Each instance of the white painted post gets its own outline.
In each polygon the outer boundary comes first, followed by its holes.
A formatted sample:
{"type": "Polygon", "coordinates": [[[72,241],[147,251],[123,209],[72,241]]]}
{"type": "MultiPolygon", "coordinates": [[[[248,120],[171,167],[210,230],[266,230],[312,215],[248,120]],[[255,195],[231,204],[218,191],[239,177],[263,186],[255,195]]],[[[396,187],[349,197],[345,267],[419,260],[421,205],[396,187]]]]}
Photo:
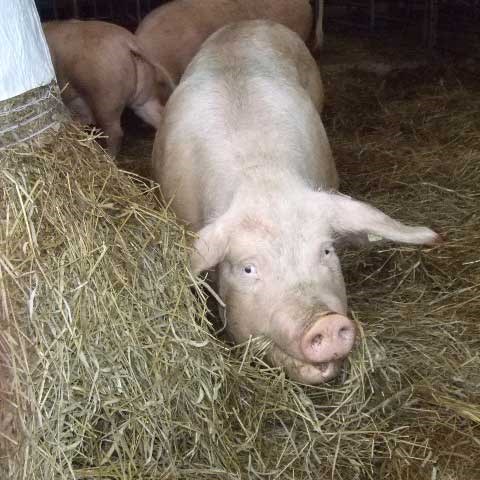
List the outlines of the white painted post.
{"type": "Polygon", "coordinates": [[[0,101],[10,98],[37,87],[51,83],[55,77],[54,70],[45,38],[41,26],[40,19],[33,0],[0,0],[0,93],[0,101]]]}
{"type": "Polygon", "coordinates": [[[63,111],[55,81],[55,73],[34,0],[0,0],[0,149],[26,141],[60,123],[59,113],[63,111]]]}

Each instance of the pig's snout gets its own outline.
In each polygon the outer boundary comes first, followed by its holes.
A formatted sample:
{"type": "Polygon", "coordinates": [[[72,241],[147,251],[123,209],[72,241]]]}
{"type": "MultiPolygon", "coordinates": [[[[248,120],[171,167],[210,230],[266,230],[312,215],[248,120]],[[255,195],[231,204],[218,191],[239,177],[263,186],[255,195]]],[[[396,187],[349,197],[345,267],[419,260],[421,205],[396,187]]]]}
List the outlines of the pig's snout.
{"type": "Polygon", "coordinates": [[[301,341],[301,349],[303,354],[307,360],[312,363],[326,363],[345,358],[353,348],[355,337],[355,327],[352,321],[345,316],[335,313],[320,316],[309,328],[301,341]]]}

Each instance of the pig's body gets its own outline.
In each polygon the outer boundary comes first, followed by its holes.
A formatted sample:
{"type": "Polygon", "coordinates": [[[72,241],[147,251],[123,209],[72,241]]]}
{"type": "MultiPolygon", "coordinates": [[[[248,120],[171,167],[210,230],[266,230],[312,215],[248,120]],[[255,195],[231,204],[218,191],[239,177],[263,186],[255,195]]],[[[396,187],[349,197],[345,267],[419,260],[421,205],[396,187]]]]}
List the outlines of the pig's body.
{"type": "MultiPolygon", "coordinates": [[[[244,20],[267,19],[283,24],[297,33],[306,41],[313,32],[312,48],[318,48],[323,39],[322,20],[320,16],[315,25],[311,6],[308,0],[176,0],[155,9],[146,16],[137,28],[136,35],[148,54],[167,69],[177,83],[180,79],[181,75],[206,38],[220,28],[228,24],[244,20]]],[[[320,1],[318,7],[319,14],[323,16],[323,1],[320,1]]]]}
{"type": "Polygon", "coordinates": [[[123,134],[120,121],[121,114],[126,106],[130,107],[143,119],[156,128],[160,122],[162,110],[162,99],[159,94],[157,82],[166,84],[173,88],[171,80],[166,73],[153,66],[138,44],[135,36],[122,27],[99,21],[55,21],[44,23],[43,27],[54,65],[58,82],[61,88],[68,84],[62,95],[63,100],[72,113],[81,123],[97,125],[107,136],[107,145],[110,152],[114,155],[118,152],[123,134]]]}
{"type": "Polygon", "coordinates": [[[276,173],[301,176],[313,187],[337,188],[337,176],[327,137],[318,113],[323,105],[323,87],[317,66],[298,36],[271,22],[243,22],[243,29],[227,28],[207,41],[201,55],[195,57],[178,87],[179,91],[169,102],[169,116],[165,120],[162,131],[170,149],[162,162],[157,150],[162,143],[156,141],[154,169],[166,197],[173,198],[172,206],[180,218],[197,230],[210,221],[213,213],[220,215],[228,209],[233,193],[246,172],[256,167],[269,171],[270,183],[276,173]],[[261,164],[258,163],[258,154],[263,145],[267,150],[261,164]],[[291,146],[302,145],[302,149],[293,159],[291,146]],[[170,127],[182,134],[173,136],[170,127]]]}
{"type": "Polygon", "coordinates": [[[227,330],[240,343],[251,336],[266,335],[274,342],[270,358],[274,364],[285,366],[290,376],[307,383],[319,383],[333,377],[353,345],[356,330],[347,316],[346,295],[340,265],[333,246],[334,239],[343,234],[374,232],[394,240],[424,243],[437,241],[437,234],[426,228],[404,226],[366,205],[330,191],[337,187],[337,176],[327,137],[318,112],[322,101],[322,88],[318,69],[299,36],[282,26],[265,21],[251,21],[225,27],[208,39],[187,70],[180,84],[167,104],[164,117],[154,145],[153,166],[164,196],[179,217],[199,234],[192,260],[194,273],[216,267],[220,294],[225,302],[227,330]]]}

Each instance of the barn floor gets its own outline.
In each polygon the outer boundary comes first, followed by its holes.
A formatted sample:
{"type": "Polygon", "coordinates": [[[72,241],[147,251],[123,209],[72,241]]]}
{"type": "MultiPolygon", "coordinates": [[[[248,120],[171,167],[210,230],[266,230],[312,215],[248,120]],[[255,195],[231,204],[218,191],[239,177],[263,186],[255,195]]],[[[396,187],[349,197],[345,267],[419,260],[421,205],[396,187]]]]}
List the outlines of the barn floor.
{"type": "Polygon", "coordinates": [[[442,62],[414,52],[409,48],[398,50],[382,47],[370,54],[367,42],[350,48],[338,47],[338,54],[326,51],[324,72],[327,100],[324,117],[340,173],[343,191],[372,203],[405,222],[432,226],[446,238],[444,245],[431,249],[372,247],[369,252],[352,252],[347,255],[347,283],[350,305],[364,326],[367,339],[379,341],[380,363],[386,362],[384,386],[398,402],[388,406],[384,413],[391,416],[391,425],[406,427],[405,433],[412,442],[412,451],[400,455],[429,458],[421,462],[394,466],[393,460],[380,478],[471,479],[480,478],[480,356],[480,326],[478,319],[480,296],[479,215],[480,185],[480,135],[478,63],[465,58],[457,62],[444,58],[442,62]],[[348,51],[348,62],[358,52],[357,68],[345,68],[342,51],[348,51]],[[404,388],[412,388],[417,392],[407,399],[404,388]],[[418,445],[424,445],[430,452],[422,452],[418,445]]]}
{"type": "MultiPolygon", "coordinates": [[[[368,201],[407,223],[431,225],[445,237],[445,243],[432,249],[407,246],[375,245],[366,251],[345,253],[344,264],[351,309],[363,328],[371,369],[362,399],[376,404],[368,413],[377,418],[379,429],[396,437],[392,444],[385,440],[383,450],[372,452],[376,471],[362,472],[358,478],[464,480],[480,479],[480,324],[478,320],[480,301],[480,217],[478,213],[480,198],[480,89],[478,64],[467,59],[455,62],[445,57],[441,62],[410,46],[386,44],[376,40],[333,35],[328,37],[319,62],[325,84],[326,103],[323,117],[340,173],[343,192],[368,201]]],[[[153,137],[153,132],[128,115],[125,145],[118,160],[121,167],[147,176],[153,137]]],[[[346,431],[343,441],[339,436],[336,457],[337,468],[347,463],[349,435],[346,431]]]]}

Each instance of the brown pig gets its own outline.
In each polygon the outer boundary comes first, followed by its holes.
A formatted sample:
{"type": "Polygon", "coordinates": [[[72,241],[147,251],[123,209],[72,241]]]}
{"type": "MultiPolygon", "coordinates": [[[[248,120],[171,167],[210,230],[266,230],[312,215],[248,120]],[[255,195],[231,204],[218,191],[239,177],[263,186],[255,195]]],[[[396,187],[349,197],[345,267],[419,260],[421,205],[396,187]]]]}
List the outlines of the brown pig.
{"type": "Polygon", "coordinates": [[[224,25],[238,21],[254,19],[269,19],[285,25],[300,35],[304,41],[308,40],[314,50],[320,47],[323,40],[322,20],[323,14],[323,0],[315,0],[313,9],[308,0],[175,0],[153,10],[140,23],[135,33],[141,44],[149,56],[165,67],[177,83],[180,79],[181,75],[206,38],[224,25]]]}
{"type": "Polygon", "coordinates": [[[227,331],[236,342],[245,342],[251,337],[266,336],[272,340],[270,362],[284,367],[291,378],[310,384],[321,383],[334,377],[354,345],[355,327],[348,315],[346,291],[339,259],[335,250],[335,241],[347,237],[372,234],[397,242],[429,244],[439,241],[438,235],[429,228],[406,226],[369,205],[336,192],[338,179],[327,136],[320,116],[323,94],[319,70],[300,37],[282,25],[267,21],[258,20],[235,23],[222,28],[207,40],[193,59],[166,105],[161,126],[157,132],[152,159],[154,174],[164,197],[179,218],[198,234],[191,262],[193,273],[216,270],[219,293],[226,306],[222,311],[227,331]]]}
{"type": "Polygon", "coordinates": [[[156,128],[160,121],[163,108],[162,103],[167,98],[162,98],[161,91],[162,85],[169,94],[174,85],[168,73],[159,65],[153,63],[138,44],[134,35],[122,27],[104,22],[71,20],[46,22],[43,27],[60,87],[67,85],[61,96],[75,118],[85,124],[95,124],[107,135],[107,149],[114,156],[118,153],[123,135],[120,118],[125,106],[132,108],[138,116],[156,128]]]}

